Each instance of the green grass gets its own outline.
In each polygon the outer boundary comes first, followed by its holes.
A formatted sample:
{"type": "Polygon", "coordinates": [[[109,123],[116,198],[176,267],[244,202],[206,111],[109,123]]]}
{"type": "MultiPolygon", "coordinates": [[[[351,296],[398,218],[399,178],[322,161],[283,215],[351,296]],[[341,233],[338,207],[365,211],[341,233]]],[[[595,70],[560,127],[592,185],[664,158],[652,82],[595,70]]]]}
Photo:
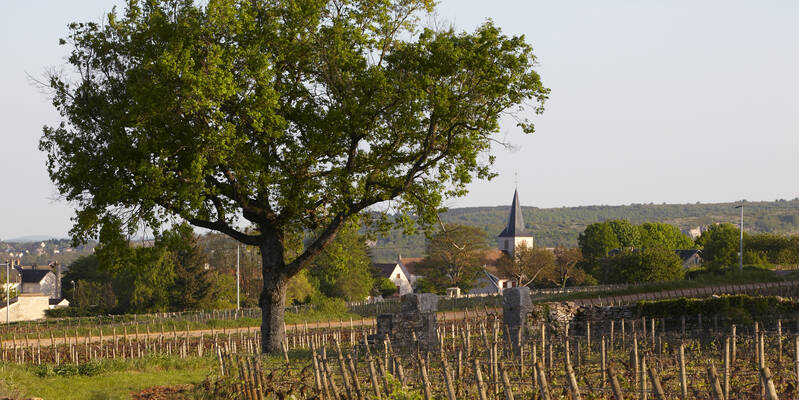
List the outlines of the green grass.
{"type": "Polygon", "coordinates": [[[46,400],[95,399],[129,399],[132,393],[145,388],[164,385],[195,384],[202,381],[215,370],[215,359],[210,357],[181,359],[174,357],[149,357],[147,358],[126,361],[116,360],[109,360],[98,362],[96,368],[90,369],[92,375],[72,374],[57,375],[51,368],[46,372],[44,367],[18,365],[5,363],[0,364],[0,396],[40,397],[46,400]]]}

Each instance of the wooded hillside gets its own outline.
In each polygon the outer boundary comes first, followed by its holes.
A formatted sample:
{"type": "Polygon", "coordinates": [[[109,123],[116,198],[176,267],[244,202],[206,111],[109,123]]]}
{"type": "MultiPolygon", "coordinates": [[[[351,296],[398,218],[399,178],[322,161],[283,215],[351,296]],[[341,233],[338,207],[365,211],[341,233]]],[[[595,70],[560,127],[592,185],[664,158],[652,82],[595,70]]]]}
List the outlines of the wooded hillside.
{"type": "MultiPolygon", "coordinates": [[[[740,218],[739,210],[734,209],[736,203],[680,204],[654,204],[650,203],[615,206],[593,206],[550,208],[523,207],[524,220],[528,229],[533,233],[536,246],[552,247],[559,244],[576,248],[578,235],[588,224],[613,219],[626,219],[635,224],[650,221],[666,222],[682,229],[694,228],[720,222],[738,223],[740,218]]],[[[799,233],[799,197],[792,200],[780,200],[769,202],[745,202],[744,228],[748,232],[799,233]]],[[[464,224],[482,228],[492,240],[503,228],[507,221],[509,206],[495,207],[473,207],[452,209],[442,215],[443,222],[464,224]]],[[[399,253],[404,257],[423,256],[426,238],[421,234],[406,236],[399,231],[392,231],[385,237],[378,238],[371,250],[372,258],[378,262],[393,261],[399,253]]]]}

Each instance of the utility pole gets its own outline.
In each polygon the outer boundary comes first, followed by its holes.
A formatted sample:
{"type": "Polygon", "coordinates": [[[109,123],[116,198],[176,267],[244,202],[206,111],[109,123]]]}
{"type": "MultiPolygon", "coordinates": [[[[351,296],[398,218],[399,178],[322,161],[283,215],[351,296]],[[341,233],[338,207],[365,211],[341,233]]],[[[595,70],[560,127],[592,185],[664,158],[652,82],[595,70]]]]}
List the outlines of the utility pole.
{"type": "Polygon", "coordinates": [[[739,251],[739,273],[742,273],[743,269],[743,264],[742,260],[743,256],[743,242],[744,220],[744,213],[743,204],[739,205],[734,208],[741,208],[740,230],[739,251]]]}
{"type": "Polygon", "coordinates": [[[236,280],[237,300],[237,311],[241,310],[240,309],[240,245],[237,244],[237,254],[236,275],[236,280]]]}
{"type": "Polygon", "coordinates": [[[5,262],[6,268],[6,287],[5,294],[7,302],[6,309],[6,325],[10,324],[10,271],[9,271],[11,263],[10,261],[5,262]]]}

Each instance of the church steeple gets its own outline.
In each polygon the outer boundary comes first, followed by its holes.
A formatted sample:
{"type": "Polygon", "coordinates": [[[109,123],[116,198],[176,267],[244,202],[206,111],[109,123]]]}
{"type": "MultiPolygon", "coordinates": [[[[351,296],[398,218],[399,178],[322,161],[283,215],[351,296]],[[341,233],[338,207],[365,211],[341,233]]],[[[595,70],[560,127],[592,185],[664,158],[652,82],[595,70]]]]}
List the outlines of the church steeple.
{"type": "Polygon", "coordinates": [[[507,226],[504,229],[498,236],[497,241],[499,249],[513,255],[517,246],[533,246],[533,238],[531,233],[526,230],[524,222],[518,194],[518,190],[515,190],[512,203],[509,214],[507,226]]]}
{"type": "Polygon", "coordinates": [[[500,233],[499,237],[530,236],[530,233],[526,231],[518,195],[518,190],[515,190],[509,216],[508,223],[504,230],[500,233]]]}

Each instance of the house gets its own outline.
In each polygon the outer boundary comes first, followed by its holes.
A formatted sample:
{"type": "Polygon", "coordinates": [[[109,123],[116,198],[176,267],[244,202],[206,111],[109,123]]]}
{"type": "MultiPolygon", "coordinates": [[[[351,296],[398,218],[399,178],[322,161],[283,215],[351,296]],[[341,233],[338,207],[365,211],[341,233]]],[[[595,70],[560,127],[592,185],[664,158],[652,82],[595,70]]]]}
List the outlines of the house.
{"type": "Polygon", "coordinates": [[[685,250],[675,250],[676,254],[679,256],[682,261],[683,268],[688,268],[697,267],[702,265],[703,261],[701,254],[701,250],[691,249],[687,249],[685,250]]]}
{"type": "Polygon", "coordinates": [[[414,274],[416,264],[418,264],[423,258],[403,258],[399,255],[395,263],[379,263],[373,264],[380,276],[390,280],[398,287],[398,295],[402,295],[414,292],[415,283],[419,276],[414,274]]]}
{"type": "Polygon", "coordinates": [[[39,268],[35,267],[14,267],[20,276],[21,288],[21,294],[27,294],[38,293],[46,295],[50,299],[58,299],[61,297],[59,291],[56,275],[53,271],[48,268],[39,268]]]}

